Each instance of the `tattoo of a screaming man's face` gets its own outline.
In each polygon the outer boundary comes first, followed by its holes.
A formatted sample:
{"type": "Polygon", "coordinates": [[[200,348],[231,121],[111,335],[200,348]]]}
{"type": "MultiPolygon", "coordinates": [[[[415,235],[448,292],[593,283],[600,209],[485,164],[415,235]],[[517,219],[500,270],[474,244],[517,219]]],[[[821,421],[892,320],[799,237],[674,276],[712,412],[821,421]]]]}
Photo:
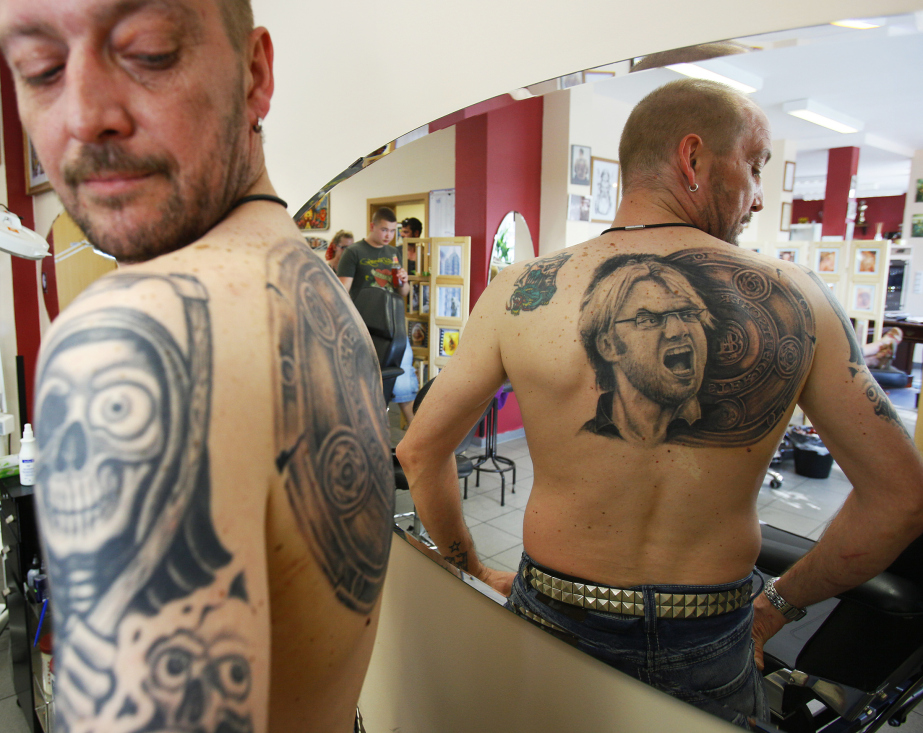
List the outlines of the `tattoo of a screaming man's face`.
{"type": "Polygon", "coordinates": [[[208,586],[232,558],[217,537],[211,518],[207,444],[211,389],[212,346],[206,289],[194,278],[180,275],[146,277],[121,274],[102,281],[81,296],[80,302],[89,306],[58,329],[44,347],[39,368],[36,408],[37,442],[43,459],[39,465],[36,497],[55,595],[57,674],[63,681],[56,710],[63,730],[79,717],[99,712],[115,692],[118,631],[124,620],[133,615],[151,619],[167,605],[208,586]],[[127,307],[91,307],[95,295],[133,289],[160,295],[165,308],[173,308],[183,326],[169,328],[147,313],[127,307]]]}
{"type": "Polygon", "coordinates": [[[671,441],[688,445],[743,446],[758,442],[777,425],[794,399],[811,363],[815,338],[814,318],[806,300],[794,285],[769,266],[724,251],[684,250],[665,257],[638,254],[614,256],[598,267],[582,301],[578,329],[601,391],[596,414],[581,429],[600,436],[651,446],[671,441]]]}
{"type": "Polygon", "coordinates": [[[384,580],[392,534],[394,485],[385,407],[377,360],[364,325],[344,306],[342,289],[327,265],[298,243],[281,242],[269,254],[268,288],[274,341],[277,469],[283,474],[288,499],[301,530],[340,602],[356,612],[367,613],[373,609],[384,580]]]}
{"type": "Polygon", "coordinates": [[[524,311],[532,311],[541,306],[549,304],[556,291],[556,274],[572,255],[566,252],[547,257],[528,263],[523,271],[514,284],[514,289],[506,306],[506,310],[515,316],[524,311]]]}

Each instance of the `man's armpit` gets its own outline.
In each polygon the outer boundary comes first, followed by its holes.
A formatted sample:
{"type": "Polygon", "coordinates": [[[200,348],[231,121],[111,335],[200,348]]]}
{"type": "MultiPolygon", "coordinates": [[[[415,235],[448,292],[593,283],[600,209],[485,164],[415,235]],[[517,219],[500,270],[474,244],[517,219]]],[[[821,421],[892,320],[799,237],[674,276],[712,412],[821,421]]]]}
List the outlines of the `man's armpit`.
{"type": "MultiPolygon", "coordinates": [[[[213,355],[207,292],[195,278],[180,275],[158,276],[117,275],[100,282],[55,329],[42,350],[36,405],[37,439],[41,457],[37,474],[37,501],[55,598],[57,675],[61,681],[57,712],[63,728],[76,728],[113,704],[123,626],[127,618],[152,619],[211,585],[233,558],[217,537],[210,510],[211,492],[207,451],[213,355]],[[116,291],[118,303],[156,302],[158,316],[136,307],[111,305],[116,291]]],[[[133,699],[131,705],[163,720],[162,711],[150,700],[133,699]]],[[[153,717],[140,721],[130,730],[141,730],[153,717]]]]}
{"type": "Polygon", "coordinates": [[[390,547],[394,497],[393,471],[388,449],[386,413],[377,360],[364,327],[345,302],[345,293],[326,265],[300,243],[283,241],[270,251],[267,276],[274,347],[277,469],[283,474],[288,499],[303,534],[339,600],[350,609],[366,614],[374,607],[383,583],[390,547]]]}

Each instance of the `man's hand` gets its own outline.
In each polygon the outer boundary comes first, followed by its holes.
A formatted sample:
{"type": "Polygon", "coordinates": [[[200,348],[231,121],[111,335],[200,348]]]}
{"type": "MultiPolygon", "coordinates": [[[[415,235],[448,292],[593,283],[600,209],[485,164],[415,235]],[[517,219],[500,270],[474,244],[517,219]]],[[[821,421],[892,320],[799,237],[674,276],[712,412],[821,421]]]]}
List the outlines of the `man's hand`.
{"type": "Polygon", "coordinates": [[[495,570],[482,565],[481,570],[476,577],[489,585],[504,596],[507,597],[511,594],[512,586],[516,573],[512,572],[495,570]]]}
{"type": "Polygon", "coordinates": [[[409,277],[407,271],[403,268],[399,268],[397,272],[398,279],[401,285],[402,286],[408,282],[409,277]]]}
{"type": "Polygon", "coordinates": [[[762,592],[754,601],[753,605],[754,611],[754,617],[752,631],[752,637],[755,643],[754,655],[756,664],[761,672],[764,667],[764,659],[763,650],[764,644],[782,628],[788,621],[770,602],[762,592]]]}

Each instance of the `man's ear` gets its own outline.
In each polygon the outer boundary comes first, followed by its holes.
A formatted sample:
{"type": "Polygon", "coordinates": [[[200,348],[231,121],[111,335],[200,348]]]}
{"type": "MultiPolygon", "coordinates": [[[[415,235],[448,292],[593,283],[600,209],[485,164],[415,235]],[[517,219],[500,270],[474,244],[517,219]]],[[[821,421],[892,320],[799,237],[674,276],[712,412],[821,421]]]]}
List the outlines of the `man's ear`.
{"type": "Polygon", "coordinates": [[[270,108],[270,102],[274,89],[273,63],[274,55],[273,44],[267,28],[259,27],[253,30],[248,37],[249,65],[249,85],[247,91],[247,103],[251,118],[250,123],[255,125],[258,119],[266,118],[270,108]]]}
{"type": "Polygon", "coordinates": [[[605,332],[597,335],[596,340],[596,347],[601,356],[607,361],[613,363],[617,363],[620,358],[620,352],[610,332],[605,332]]]}
{"type": "Polygon", "coordinates": [[[689,188],[695,188],[697,185],[697,174],[701,172],[700,160],[704,153],[704,144],[702,140],[698,135],[691,133],[682,138],[678,147],[679,163],[682,175],[689,188]]]}

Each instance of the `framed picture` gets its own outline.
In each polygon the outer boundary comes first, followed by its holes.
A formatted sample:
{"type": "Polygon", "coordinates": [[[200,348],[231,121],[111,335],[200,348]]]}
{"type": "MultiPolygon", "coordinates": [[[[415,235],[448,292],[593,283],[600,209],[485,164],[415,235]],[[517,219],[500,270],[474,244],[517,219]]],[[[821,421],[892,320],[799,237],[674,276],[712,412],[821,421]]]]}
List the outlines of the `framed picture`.
{"type": "Polygon", "coordinates": [[[445,328],[439,327],[439,334],[438,355],[441,357],[451,357],[457,350],[460,334],[459,328],[445,328]]]}
{"type": "Polygon", "coordinates": [[[463,262],[463,249],[461,245],[439,245],[438,250],[438,259],[437,264],[438,268],[436,272],[436,276],[462,276],[463,262]]]}
{"type": "Polygon", "coordinates": [[[912,218],[911,236],[916,238],[923,237],[923,214],[914,214],[912,218]]]}
{"type": "Polygon", "coordinates": [[[590,175],[591,149],[589,146],[571,145],[571,163],[570,167],[571,173],[570,180],[571,184],[578,185],[591,185],[590,175]]]}
{"type": "Polygon", "coordinates": [[[559,88],[563,90],[580,85],[584,83],[584,72],[576,72],[559,77],[559,88]]]}
{"type": "Polygon", "coordinates": [[[881,269],[882,252],[880,247],[862,247],[860,246],[856,248],[855,266],[855,275],[862,275],[875,276],[880,273],[881,269]]]}
{"type": "Polygon", "coordinates": [[[839,260],[840,252],[840,248],[818,248],[815,268],[816,272],[829,275],[838,274],[840,270],[840,264],[839,260]]]}
{"type": "Polygon", "coordinates": [[[853,284],[852,308],[854,311],[869,312],[873,312],[875,301],[876,285],[872,284],[853,284]]]}
{"type": "Polygon", "coordinates": [[[429,342],[429,324],[425,322],[413,321],[408,323],[409,329],[408,334],[411,345],[415,348],[424,348],[428,346],[429,342]]]}
{"type": "Polygon", "coordinates": [[[415,314],[419,312],[420,304],[420,290],[421,288],[420,283],[411,283],[411,290],[408,298],[407,309],[408,313],[412,313],[415,314]]]}
{"type": "Polygon", "coordinates": [[[461,286],[450,286],[436,285],[436,291],[437,295],[436,300],[436,317],[443,318],[459,319],[462,317],[463,295],[461,286]]]}
{"type": "Polygon", "coordinates": [[[329,194],[325,194],[315,205],[311,206],[305,205],[295,216],[295,220],[298,227],[303,230],[325,230],[329,229],[329,194]]]}
{"type": "Polygon", "coordinates": [[[26,191],[27,195],[35,195],[50,190],[51,186],[46,173],[27,134],[24,131],[25,178],[26,176],[26,191]]]}
{"type": "Polygon", "coordinates": [[[619,165],[618,161],[601,158],[591,157],[591,207],[590,220],[598,222],[611,223],[614,218],[618,200],[619,182],[619,165]]]}
{"type": "Polygon", "coordinates": [[[798,264],[799,250],[795,248],[777,248],[777,257],[778,259],[798,264]]]}
{"type": "Polygon", "coordinates": [[[916,179],[916,185],[915,202],[918,203],[923,202],[923,179],[916,179]]]}
{"type": "Polygon", "coordinates": [[[420,305],[420,314],[428,314],[430,311],[430,284],[421,284],[420,305]]]}
{"type": "Polygon", "coordinates": [[[780,231],[787,232],[791,231],[792,207],[792,202],[782,202],[781,212],[780,231]]]}
{"type": "Polygon", "coordinates": [[[569,194],[568,215],[568,220],[573,221],[590,221],[591,202],[591,198],[579,195],[569,194]]]}
{"type": "Polygon", "coordinates": [[[793,192],[794,188],[796,164],[794,161],[785,161],[783,181],[783,192],[793,192]]]}

